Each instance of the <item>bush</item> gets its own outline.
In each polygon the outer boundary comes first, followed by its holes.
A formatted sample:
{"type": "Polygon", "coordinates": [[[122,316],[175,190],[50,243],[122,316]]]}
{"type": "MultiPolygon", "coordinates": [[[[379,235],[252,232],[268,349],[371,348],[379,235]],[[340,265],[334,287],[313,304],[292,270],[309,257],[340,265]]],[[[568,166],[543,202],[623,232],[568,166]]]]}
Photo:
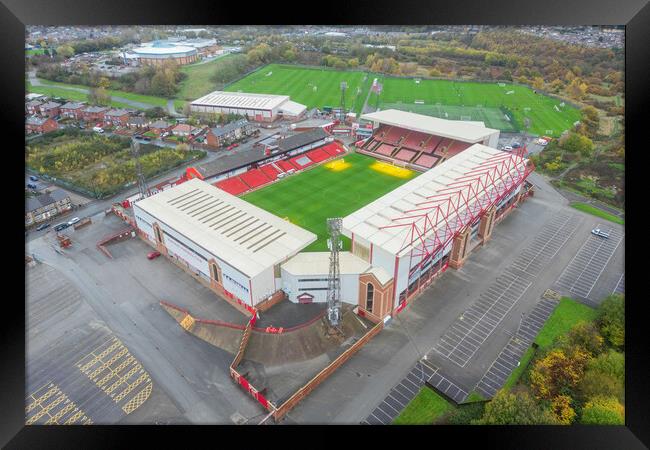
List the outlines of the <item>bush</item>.
{"type": "Polygon", "coordinates": [[[619,403],[617,399],[613,397],[598,396],[588,401],[582,411],[582,414],[580,422],[583,424],[596,425],[624,425],[624,407],[619,403]]]}
{"type": "Polygon", "coordinates": [[[485,410],[482,418],[471,423],[481,425],[507,425],[511,424],[524,425],[549,424],[554,424],[555,420],[552,413],[546,410],[540,405],[526,392],[509,393],[505,390],[500,390],[490,402],[485,405],[485,410]]]}
{"type": "Polygon", "coordinates": [[[600,355],[588,363],[588,370],[594,370],[613,377],[623,382],[625,373],[625,358],[623,353],[610,349],[609,351],[600,355]]]}
{"type": "Polygon", "coordinates": [[[588,322],[580,322],[573,326],[567,334],[558,339],[558,346],[567,349],[577,346],[583,349],[593,356],[599,355],[604,350],[604,338],[602,337],[598,328],[594,323],[588,322]]]}
{"type": "Polygon", "coordinates": [[[452,409],[446,416],[441,419],[441,422],[452,425],[466,425],[479,420],[483,416],[485,409],[485,402],[475,402],[464,405],[460,405],[456,408],[452,409]]]}
{"type": "Polygon", "coordinates": [[[581,398],[586,399],[600,396],[615,397],[619,399],[624,399],[624,389],[622,381],[612,376],[593,369],[591,369],[586,371],[577,388],[580,394],[581,398]]]}
{"type": "Polygon", "coordinates": [[[602,334],[607,340],[610,345],[619,348],[623,348],[625,339],[625,311],[624,296],[619,294],[615,294],[607,297],[601,304],[599,308],[599,312],[598,323],[602,334]]]}

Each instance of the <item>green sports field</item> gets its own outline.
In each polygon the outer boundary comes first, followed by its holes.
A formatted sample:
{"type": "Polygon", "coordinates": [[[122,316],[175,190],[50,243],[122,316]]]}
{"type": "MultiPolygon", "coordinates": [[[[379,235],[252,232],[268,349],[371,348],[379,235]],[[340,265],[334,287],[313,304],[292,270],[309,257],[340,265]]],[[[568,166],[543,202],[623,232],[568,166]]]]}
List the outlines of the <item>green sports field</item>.
{"type": "MultiPolygon", "coordinates": [[[[562,101],[540,94],[535,94],[531,88],[506,83],[502,86],[497,83],[459,82],[448,80],[434,80],[422,79],[418,84],[411,78],[381,77],[380,81],[384,86],[379,98],[379,107],[385,110],[384,104],[394,107],[400,102],[405,107],[440,107],[444,118],[445,107],[463,107],[467,109],[459,114],[456,108],[449,108],[449,114],[466,116],[465,119],[484,121],[486,126],[511,131],[506,128],[516,128],[523,132],[524,118],[528,117],[530,121],[529,131],[534,134],[559,136],[564,130],[571,128],[574,122],[580,120],[580,112],[568,104],[562,105],[562,101]],[[509,123],[505,122],[505,113],[511,115],[509,123]],[[495,110],[502,110],[502,115],[494,114],[495,110]],[[487,115],[477,111],[482,109],[488,111],[487,115]],[[423,101],[422,105],[414,104],[423,101]]],[[[374,107],[377,103],[376,94],[372,93],[368,104],[374,107]]]]}
{"type": "Polygon", "coordinates": [[[292,100],[305,105],[309,108],[321,108],[325,106],[339,107],[341,97],[340,84],[343,80],[347,82],[346,98],[346,108],[359,113],[367,96],[373,78],[362,71],[341,71],[324,68],[306,68],[286,65],[270,64],[227,87],[226,91],[289,95],[292,100]]]}
{"type": "MultiPolygon", "coordinates": [[[[288,217],[291,222],[318,235],[318,240],[307,247],[305,251],[327,251],[327,239],[326,218],[343,217],[398,187],[416,176],[417,172],[399,169],[400,176],[392,175],[379,170],[393,168],[372,158],[358,154],[346,154],[343,158],[344,164],[333,164],[338,170],[330,169],[330,162],[300,173],[244,196],[243,199],[282,218],[288,217]]],[[[350,250],[350,241],[344,237],[344,250],[350,250]]]]}

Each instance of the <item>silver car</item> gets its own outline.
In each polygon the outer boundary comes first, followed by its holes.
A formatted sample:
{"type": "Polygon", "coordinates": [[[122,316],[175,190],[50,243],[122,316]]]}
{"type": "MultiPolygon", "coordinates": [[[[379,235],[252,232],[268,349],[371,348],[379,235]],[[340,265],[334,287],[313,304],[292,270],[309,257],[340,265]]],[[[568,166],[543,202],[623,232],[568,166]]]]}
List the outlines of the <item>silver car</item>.
{"type": "Polygon", "coordinates": [[[607,238],[609,237],[609,234],[605,231],[602,230],[598,228],[592,229],[592,234],[593,234],[600,237],[607,238]]]}

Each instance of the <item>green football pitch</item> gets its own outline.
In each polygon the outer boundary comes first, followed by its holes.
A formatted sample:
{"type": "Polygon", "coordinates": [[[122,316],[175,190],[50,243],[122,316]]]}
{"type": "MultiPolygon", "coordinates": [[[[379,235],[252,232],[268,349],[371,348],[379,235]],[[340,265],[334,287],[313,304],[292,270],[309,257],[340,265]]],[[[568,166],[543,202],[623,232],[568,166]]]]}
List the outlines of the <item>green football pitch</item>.
{"type": "MultiPolygon", "coordinates": [[[[419,173],[380,162],[371,157],[352,153],[331,162],[325,163],[314,168],[297,174],[241,197],[245,200],[316,234],[318,239],[304,250],[308,251],[327,251],[327,235],[326,218],[343,217],[357,210],[415,177],[419,173]]],[[[350,240],[344,237],[343,250],[350,250],[350,240]]]]}
{"type": "Polygon", "coordinates": [[[486,126],[508,131],[515,129],[524,131],[525,118],[530,119],[529,133],[541,135],[548,134],[559,136],[563,131],[571,128],[574,122],[580,120],[580,112],[575,108],[557,99],[535,93],[527,87],[505,83],[495,83],[459,82],[447,80],[433,80],[423,79],[418,83],[412,78],[381,77],[383,88],[377,103],[376,93],[372,93],[368,103],[373,107],[378,103],[379,108],[384,109],[402,104],[402,109],[413,108],[430,109],[432,115],[445,118],[444,113],[464,119],[484,121],[486,126]],[[509,121],[504,120],[507,112],[510,117],[509,121]],[[502,114],[495,114],[499,109],[502,114]]]}
{"type": "Polygon", "coordinates": [[[580,112],[575,108],[557,99],[541,94],[536,94],[531,88],[509,83],[491,83],[422,79],[417,83],[415,78],[399,78],[359,71],[343,71],[325,68],[270,64],[228,86],[225,90],[234,91],[290,95],[291,99],[308,107],[339,106],[341,97],[340,82],[347,81],[346,106],[359,114],[367,97],[369,106],[384,109],[394,108],[454,120],[483,121],[486,126],[508,132],[524,131],[525,119],[529,120],[529,132],[538,135],[558,136],[580,119],[580,112]],[[370,91],[373,79],[377,77],[384,87],[378,99],[376,93],[370,91]]]}
{"type": "Polygon", "coordinates": [[[225,88],[226,91],[236,91],[268,94],[289,95],[293,101],[304,104],[309,108],[322,108],[326,106],[339,107],[341,98],[341,82],[347,82],[345,102],[346,108],[359,113],[366,99],[373,78],[362,71],[342,71],[323,68],[307,68],[275,64],[271,64],[264,67],[225,88]]]}

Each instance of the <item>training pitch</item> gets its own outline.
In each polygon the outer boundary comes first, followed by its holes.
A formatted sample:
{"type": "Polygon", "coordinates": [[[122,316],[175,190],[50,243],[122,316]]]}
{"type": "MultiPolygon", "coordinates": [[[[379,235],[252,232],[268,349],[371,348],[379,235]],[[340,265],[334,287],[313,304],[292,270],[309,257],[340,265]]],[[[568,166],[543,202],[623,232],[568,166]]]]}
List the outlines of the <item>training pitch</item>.
{"type": "Polygon", "coordinates": [[[341,98],[341,82],[347,82],[345,107],[359,113],[367,96],[373,78],[362,71],[342,71],[323,68],[307,68],[275,64],[270,64],[262,68],[225,88],[226,91],[237,91],[268,94],[289,95],[293,101],[304,104],[309,108],[322,108],[326,106],[339,107],[341,98]]]}
{"type": "Polygon", "coordinates": [[[231,91],[289,95],[291,99],[307,106],[321,108],[325,106],[339,107],[341,97],[340,85],[343,80],[347,82],[345,106],[358,114],[367,98],[369,107],[384,109],[394,108],[452,120],[483,121],[486,126],[508,132],[525,131],[526,118],[530,119],[528,132],[537,135],[551,135],[557,137],[580,119],[580,111],[559,99],[536,93],[530,87],[498,82],[486,83],[444,80],[421,79],[417,84],[414,78],[399,78],[359,71],[345,71],[326,68],[270,64],[234,83],[224,90],[231,91]],[[384,86],[378,98],[370,89],[375,78],[384,86]]]}
{"type": "MultiPolygon", "coordinates": [[[[346,154],[344,157],[328,162],[241,197],[245,200],[318,235],[318,239],[304,250],[308,251],[327,251],[327,237],[326,218],[344,217],[417,176],[417,172],[397,167],[360,154],[346,154]]],[[[350,250],[350,241],[344,237],[344,250],[350,250]]]]}

